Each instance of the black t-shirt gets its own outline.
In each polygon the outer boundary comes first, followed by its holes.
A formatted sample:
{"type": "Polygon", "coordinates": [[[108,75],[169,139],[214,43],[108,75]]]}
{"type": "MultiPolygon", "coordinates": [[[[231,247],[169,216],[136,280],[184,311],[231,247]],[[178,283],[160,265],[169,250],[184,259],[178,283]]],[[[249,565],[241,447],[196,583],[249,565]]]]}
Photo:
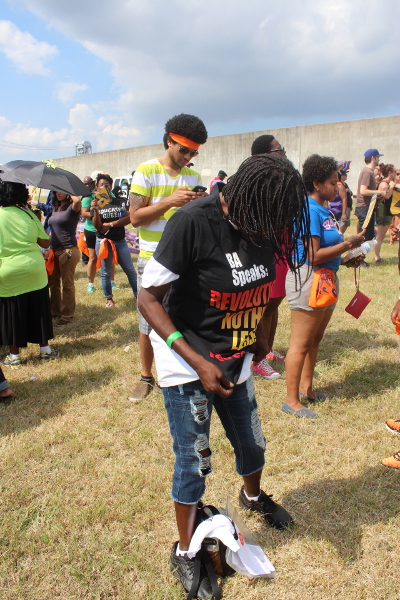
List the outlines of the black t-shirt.
{"type": "MultiPolygon", "coordinates": [[[[126,215],[126,198],[118,198],[112,195],[112,201],[101,208],[99,206],[99,215],[102,223],[107,223],[116,221],[126,215]]],[[[115,241],[119,241],[125,239],[125,227],[121,226],[122,227],[115,227],[111,228],[104,234],[97,231],[96,236],[102,239],[105,238],[115,241]]]]}
{"type": "Polygon", "coordinates": [[[224,216],[217,188],[210,196],[193,201],[180,208],[169,220],[154,255],[155,260],[180,277],[171,286],[166,308],[174,324],[192,348],[209,361],[218,365],[224,374],[231,382],[236,383],[240,374],[246,349],[255,342],[255,332],[264,312],[275,276],[275,265],[267,241],[259,248],[244,238],[224,216]]]}
{"type": "Polygon", "coordinates": [[[69,248],[77,245],[76,234],[77,225],[80,217],[80,212],[75,212],[71,204],[65,211],[53,212],[48,221],[51,231],[51,246],[53,249],[60,248],[69,248]]]}

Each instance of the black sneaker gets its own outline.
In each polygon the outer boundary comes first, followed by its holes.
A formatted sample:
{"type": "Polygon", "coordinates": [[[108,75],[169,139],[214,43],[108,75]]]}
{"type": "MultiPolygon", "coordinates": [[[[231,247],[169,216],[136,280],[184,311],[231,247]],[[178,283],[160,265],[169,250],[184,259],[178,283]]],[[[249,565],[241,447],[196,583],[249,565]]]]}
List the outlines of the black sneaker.
{"type": "MultiPolygon", "coordinates": [[[[176,556],[177,541],[173,545],[170,556],[170,569],[174,577],[180,581],[185,591],[190,592],[192,585],[194,573],[194,565],[195,559],[191,559],[186,556],[176,556]]],[[[212,598],[212,587],[203,565],[201,564],[199,585],[198,586],[195,597],[199,599],[203,599],[208,600],[212,598]]]]}
{"type": "Polygon", "coordinates": [[[284,529],[293,525],[294,521],[288,512],[281,506],[272,500],[272,496],[266,494],[262,490],[257,501],[248,500],[244,492],[244,486],[242,486],[239,496],[239,503],[242,508],[257,512],[262,515],[267,522],[273,527],[277,529],[284,529]]]}

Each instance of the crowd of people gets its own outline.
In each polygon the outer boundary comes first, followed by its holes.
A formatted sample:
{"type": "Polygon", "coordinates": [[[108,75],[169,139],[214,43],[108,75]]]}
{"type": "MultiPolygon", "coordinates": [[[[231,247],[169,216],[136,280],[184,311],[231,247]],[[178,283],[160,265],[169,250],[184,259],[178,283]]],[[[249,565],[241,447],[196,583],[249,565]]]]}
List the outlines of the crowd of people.
{"type": "MultiPolygon", "coordinates": [[[[278,360],[286,366],[287,396],[281,411],[300,418],[316,418],[315,403],[326,401],[328,395],[314,389],[313,378],[320,343],[339,298],[339,265],[355,268],[367,265],[362,253],[353,258],[344,255],[376,237],[374,261],[379,264],[381,244],[390,227],[392,242],[400,238],[395,192],[400,192],[400,171],[390,164],[379,164],[381,155],[376,148],[367,150],[354,196],[346,183],[351,161],[313,154],[303,163],[301,175],[294,167],[280,143],[271,135],[263,135],[254,140],[248,157],[230,177],[221,169],[206,190],[192,162],[209,136],[202,120],[185,113],[171,118],[165,125],[164,156],[142,163],[134,170],[128,199],[121,195],[108,172],[83,179],[89,191],[83,198],[52,191],[46,203],[32,202],[25,184],[0,181],[0,343],[10,348],[1,364],[18,368],[21,364],[20,350],[29,343],[38,344],[40,361],[59,357],[56,349],[49,346],[54,327],[63,328],[74,320],[76,306],[75,271],[83,253],[87,258],[87,293],[93,294],[98,267],[106,309],[115,307],[113,267],[118,263],[126,275],[134,296],[138,298],[138,321],[141,376],[128,398],[134,402],[143,401],[154,388],[162,390],[176,459],[171,490],[179,537],[171,549],[170,569],[188,593],[193,588],[194,558],[189,551],[207,475],[211,472],[210,423],[214,407],[235,453],[236,470],[243,480],[238,499],[243,508],[260,513],[268,525],[282,530],[294,524],[291,515],[260,487],[266,447],[258,412],[252,373],[269,380],[281,376],[269,363],[278,360]],[[279,306],[287,296],[291,314],[291,336],[286,358],[274,349],[274,339],[279,320],[279,306]],[[139,230],[139,253],[136,271],[126,240],[126,227],[130,224],[139,230]],[[358,233],[345,238],[354,199],[358,233]],[[82,222],[83,236],[77,237],[78,222],[82,222]],[[46,218],[42,225],[37,210],[46,218]]],[[[208,599],[214,592],[203,564],[193,596],[208,599]]],[[[8,402],[15,397],[0,368],[0,401],[8,402]]],[[[387,466],[400,468],[400,452],[382,461],[387,466]]],[[[392,322],[400,321],[400,299],[391,314],[392,322]]],[[[400,421],[387,420],[389,430],[400,432],[400,421]]]]}

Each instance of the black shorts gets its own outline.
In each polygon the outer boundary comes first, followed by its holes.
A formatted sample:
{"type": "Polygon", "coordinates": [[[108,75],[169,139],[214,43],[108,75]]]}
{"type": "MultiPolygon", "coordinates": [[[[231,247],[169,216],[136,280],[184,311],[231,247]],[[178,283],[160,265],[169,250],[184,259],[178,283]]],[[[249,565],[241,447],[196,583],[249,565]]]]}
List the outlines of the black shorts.
{"type": "Polygon", "coordinates": [[[88,248],[93,249],[97,248],[96,247],[96,233],[88,230],[84,229],[84,235],[86,243],[88,248]]]}

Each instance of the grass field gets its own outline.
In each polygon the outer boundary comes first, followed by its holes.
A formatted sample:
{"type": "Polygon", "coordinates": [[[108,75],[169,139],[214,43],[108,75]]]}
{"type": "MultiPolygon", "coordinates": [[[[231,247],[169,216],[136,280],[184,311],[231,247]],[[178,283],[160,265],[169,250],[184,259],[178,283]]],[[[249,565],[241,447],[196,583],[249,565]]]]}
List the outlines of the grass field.
{"type": "MultiPolygon", "coordinates": [[[[129,403],[127,396],[139,374],[136,305],[123,273],[117,268],[116,280],[122,288],[115,293],[116,309],[105,309],[98,278],[95,295],[87,295],[84,268],[77,268],[78,311],[74,322],[58,333],[52,344],[60,350],[60,359],[40,365],[37,346],[22,350],[23,368],[5,371],[18,400],[0,408],[1,513],[0,536],[0,600],[96,600],[181,599],[183,594],[168,571],[168,554],[177,535],[169,493],[173,461],[170,437],[161,394],[154,392],[140,404],[129,403]]],[[[384,427],[385,419],[400,416],[399,395],[400,367],[397,337],[388,316],[398,296],[397,246],[389,246],[386,239],[381,253],[387,262],[361,271],[361,290],[373,299],[358,321],[343,311],[354,293],[353,270],[340,269],[341,299],[321,346],[317,370],[316,389],[327,392],[333,399],[318,406],[319,420],[299,420],[280,411],[285,392],[285,378],[269,382],[256,378],[256,388],[265,437],[269,440],[263,488],[292,513],[297,525],[291,532],[280,533],[265,527],[258,516],[243,516],[278,571],[276,580],[249,580],[237,575],[225,582],[222,593],[226,600],[371,600],[399,598],[398,553],[400,542],[399,498],[400,472],[380,466],[380,459],[400,449],[400,437],[390,436],[384,427]]],[[[216,416],[212,426],[213,471],[204,500],[223,507],[228,496],[236,506],[240,482],[235,472],[232,452],[216,416]]],[[[289,310],[283,302],[275,348],[286,351],[290,333],[289,310]]]]}

